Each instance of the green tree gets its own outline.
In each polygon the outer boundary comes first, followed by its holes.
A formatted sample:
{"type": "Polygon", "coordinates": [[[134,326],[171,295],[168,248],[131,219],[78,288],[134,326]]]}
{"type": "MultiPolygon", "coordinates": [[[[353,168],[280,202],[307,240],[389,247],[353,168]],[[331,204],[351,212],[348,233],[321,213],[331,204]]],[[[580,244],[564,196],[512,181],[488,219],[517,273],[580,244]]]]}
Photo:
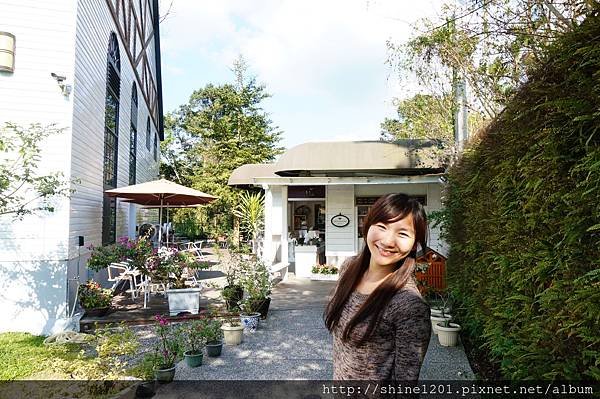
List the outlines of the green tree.
{"type": "Polygon", "coordinates": [[[247,77],[247,65],[241,56],[234,64],[235,83],[231,84],[214,85],[210,84],[193,92],[188,103],[182,106],[169,122],[174,122],[166,137],[173,137],[171,146],[166,153],[173,156],[167,167],[163,169],[170,176],[191,184],[194,188],[220,197],[216,201],[195,211],[195,219],[207,222],[205,232],[210,235],[221,234],[233,228],[233,212],[238,202],[236,191],[227,185],[228,179],[235,168],[247,163],[260,163],[272,161],[284,150],[278,144],[281,138],[281,133],[261,107],[261,103],[271,95],[266,92],[265,86],[257,83],[254,77],[247,77]]]}
{"type": "Polygon", "coordinates": [[[445,142],[449,142],[453,141],[453,104],[451,96],[448,95],[442,96],[419,94],[411,98],[398,101],[397,106],[398,119],[394,119],[386,118],[381,125],[381,136],[382,140],[410,139],[438,139],[445,142]]]}
{"type": "Polygon", "coordinates": [[[194,169],[201,167],[200,159],[193,153],[197,151],[197,145],[199,141],[198,137],[193,136],[182,129],[177,113],[169,113],[164,116],[164,125],[165,139],[160,143],[161,149],[161,155],[160,174],[165,177],[183,185],[189,186],[191,183],[189,177],[194,174],[194,169]]]}
{"type": "Polygon", "coordinates": [[[465,79],[471,93],[468,107],[470,112],[479,112],[487,119],[493,118],[501,111],[518,87],[527,80],[531,69],[543,55],[550,43],[581,21],[593,8],[592,2],[584,0],[570,0],[559,3],[541,0],[469,0],[461,2],[450,2],[444,6],[438,18],[427,18],[420,21],[412,38],[406,43],[388,42],[389,57],[387,62],[394,67],[404,81],[416,80],[422,89],[435,96],[444,96],[452,91],[457,78],[465,79]]]}
{"type": "Polygon", "coordinates": [[[39,164],[41,156],[41,147],[44,140],[49,136],[61,133],[63,129],[58,128],[54,125],[31,124],[28,128],[8,122],[0,130],[0,216],[8,215],[15,219],[21,219],[27,215],[42,212],[54,212],[52,200],[57,197],[69,195],[72,191],[69,186],[70,182],[59,172],[44,174],[39,174],[39,164]]]}

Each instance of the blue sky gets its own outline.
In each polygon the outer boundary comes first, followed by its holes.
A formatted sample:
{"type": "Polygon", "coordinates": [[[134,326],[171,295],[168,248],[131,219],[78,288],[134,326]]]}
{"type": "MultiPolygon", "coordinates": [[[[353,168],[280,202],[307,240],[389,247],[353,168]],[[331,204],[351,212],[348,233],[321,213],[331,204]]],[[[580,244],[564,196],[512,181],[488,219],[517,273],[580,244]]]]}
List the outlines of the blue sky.
{"type": "MultiPolygon", "coordinates": [[[[191,93],[209,83],[217,84],[233,82],[232,63],[241,53],[249,64],[249,71],[274,96],[264,102],[264,109],[269,113],[273,123],[283,131],[282,145],[287,148],[309,141],[361,140],[378,139],[382,119],[395,116],[392,98],[405,96],[416,88],[398,82],[393,71],[384,63],[387,57],[386,40],[402,42],[409,38],[412,24],[422,17],[435,15],[440,7],[441,0],[410,1],[406,0],[263,0],[258,1],[230,0],[209,1],[173,0],[170,12],[161,24],[162,71],[164,112],[168,112],[187,102],[191,93]]],[[[172,1],[161,0],[162,14],[172,1]]]]}

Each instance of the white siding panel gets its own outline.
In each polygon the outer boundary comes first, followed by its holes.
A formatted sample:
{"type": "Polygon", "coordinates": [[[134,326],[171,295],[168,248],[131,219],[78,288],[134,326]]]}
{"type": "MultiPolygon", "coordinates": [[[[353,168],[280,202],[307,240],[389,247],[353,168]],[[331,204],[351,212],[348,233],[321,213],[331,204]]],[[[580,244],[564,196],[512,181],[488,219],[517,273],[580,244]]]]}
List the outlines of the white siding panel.
{"type": "Polygon", "coordinates": [[[354,215],[354,185],[341,185],[339,186],[326,186],[326,232],[325,236],[326,242],[326,255],[328,256],[333,253],[346,252],[354,252],[354,246],[356,222],[354,215]],[[331,218],[340,213],[349,217],[350,223],[346,226],[341,228],[331,225],[331,218]]]}
{"type": "Polygon", "coordinates": [[[379,196],[391,193],[403,193],[409,195],[423,195],[427,194],[427,188],[428,184],[414,183],[408,183],[404,184],[377,185],[373,184],[356,185],[356,197],[369,196],[379,196]]]}
{"type": "Polygon", "coordinates": [[[272,210],[271,208],[272,216],[271,222],[272,224],[271,231],[272,235],[281,236],[282,232],[282,220],[283,214],[282,207],[283,209],[282,199],[282,195],[281,186],[271,186],[272,194],[272,210]]]}
{"type": "Polygon", "coordinates": [[[2,292],[2,317],[3,321],[0,325],[0,333],[11,331],[23,331],[35,334],[49,334],[62,331],[67,323],[66,317],[66,262],[41,260],[33,262],[2,262],[0,269],[0,292],[2,292]]]}
{"type": "MultiPolygon", "coordinates": [[[[111,31],[118,32],[105,3],[92,0],[83,0],[79,2],[77,22],[75,75],[76,80],[74,105],[72,170],[74,176],[81,180],[78,190],[72,201],[72,215],[70,230],[71,243],[70,252],[71,259],[75,256],[77,248],[74,244],[77,236],[81,235],[85,237],[86,244],[100,245],[102,229],[102,209],[103,187],[102,180],[104,141],[104,113],[106,90],[106,60],[108,44],[111,31]]],[[[119,41],[121,64],[120,79],[119,134],[117,166],[117,187],[129,186],[129,164],[131,91],[135,76],[124,47],[117,33],[119,41]]],[[[153,180],[158,177],[158,162],[154,161],[152,149],[148,151],[145,144],[146,118],[149,114],[138,84],[138,110],[137,183],[153,180]]],[[[117,201],[117,237],[127,235],[128,219],[128,204],[117,201]]],[[[142,220],[150,218],[157,223],[157,211],[141,213],[147,215],[142,220]]],[[[156,131],[156,127],[152,126],[152,138],[156,131]]],[[[82,253],[87,254],[87,248],[82,253]]]]}
{"type": "MultiPolygon", "coordinates": [[[[70,177],[70,162],[73,95],[65,98],[51,73],[66,76],[66,84],[73,84],[75,21],[76,0],[53,1],[23,0],[3,1],[0,10],[0,29],[16,35],[15,73],[0,73],[0,125],[9,120],[26,126],[31,123],[54,124],[65,129],[61,134],[49,137],[43,144],[39,172],[45,174],[60,171],[66,179],[70,177]]],[[[42,213],[15,221],[7,217],[0,218],[0,316],[3,321],[0,325],[0,331],[28,331],[34,333],[48,333],[61,329],[59,320],[63,320],[66,295],[66,263],[68,241],[69,199],[56,199],[54,213],[42,213]]]]}

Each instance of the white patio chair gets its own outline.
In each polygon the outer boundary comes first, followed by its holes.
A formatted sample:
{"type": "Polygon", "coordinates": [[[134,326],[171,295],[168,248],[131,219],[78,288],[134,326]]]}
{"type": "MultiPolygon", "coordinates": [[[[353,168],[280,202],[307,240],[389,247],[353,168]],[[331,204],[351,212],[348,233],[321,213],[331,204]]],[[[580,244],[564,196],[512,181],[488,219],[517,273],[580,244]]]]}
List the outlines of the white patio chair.
{"type": "Polygon", "coordinates": [[[196,272],[197,271],[187,268],[184,271],[183,276],[185,279],[185,285],[188,286],[196,288],[203,288],[201,283],[197,277],[196,272]]]}
{"type": "Polygon", "coordinates": [[[191,242],[189,247],[189,251],[194,253],[195,254],[197,259],[201,261],[208,261],[207,257],[204,255],[202,250],[205,245],[206,241],[204,240],[200,240],[202,241],[191,242]]]}
{"type": "Polygon", "coordinates": [[[123,274],[129,267],[124,263],[110,263],[107,269],[108,275],[107,281],[113,282],[111,289],[114,290],[118,285],[122,281],[128,280],[123,274]]]}
{"type": "Polygon", "coordinates": [[[116,262],[109,265],[107,269],[108,273],[108,281],[113,282],[112,288],[114,291],[122,281],[127,281],[129,284],[129,289],[125,291],[131,295],[134,301],[140,288],[139,286],[142,280],[140,272],[131,268],[131,265],[127,262],[116,262]],[[136,279],[139,278],[139,281],[136,279]]]}

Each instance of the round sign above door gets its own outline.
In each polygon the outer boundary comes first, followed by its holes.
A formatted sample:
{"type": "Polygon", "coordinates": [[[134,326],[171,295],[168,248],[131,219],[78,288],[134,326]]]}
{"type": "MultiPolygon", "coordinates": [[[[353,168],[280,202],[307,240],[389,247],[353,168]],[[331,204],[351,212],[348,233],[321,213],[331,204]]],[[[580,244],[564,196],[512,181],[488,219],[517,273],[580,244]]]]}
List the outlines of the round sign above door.
{"type": "Polygon", "coordinates": [[[346,226],[350,223],[350,219],[346,216],[340,213],[341,214],[336,215],[331,218],[331,223],[333,226],[341,228],[346,226]]]}

